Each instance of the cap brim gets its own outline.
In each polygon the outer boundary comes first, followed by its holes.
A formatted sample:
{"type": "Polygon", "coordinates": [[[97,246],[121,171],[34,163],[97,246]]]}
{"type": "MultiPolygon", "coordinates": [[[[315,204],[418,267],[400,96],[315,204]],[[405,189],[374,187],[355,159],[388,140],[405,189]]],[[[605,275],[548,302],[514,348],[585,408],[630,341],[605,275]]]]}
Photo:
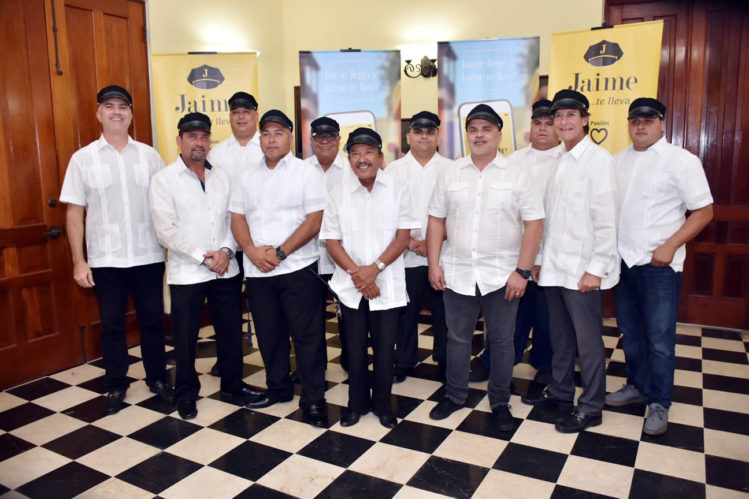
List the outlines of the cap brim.
{"type": "Polygon", "coordinates": [[[257,110],[257,105],[248,100],[244,99],[235,99],[230,105],[230,110],[238,108],[246,108],[252,110],[257,110]]]}
{"type": "Polygon", "coordinates": [[[181,133],[189,131],[206,131],[210,133],[211,129],[210,125],[206,124],[204,121],[192,121],[184,123],[179,127],[181,133]]]}
{"type": "Polygon", "coordinates": [[[101,95],[98,102],[100,104],[105,101],[113,98],[117,98],[122,100],[126,102],[130,105],[132,105],[131,101],[126,94],[115,90],[109,91],[101,95]]]}
{"type": "Polygon", "coordinates": [[[312,136],[322,135],[326,134],[333,135],[339,135],[340,131],[329,125],[319,125],[312,129],[312,136]]]}
{"type": "Polygon", "coordinates": [[[501,119],[498,121],[497,117],[487,112],[480,111],[476,113],[470,114],[469,115],[466,120],[466,128],[470,122],[475,119],[481,119],[492,122],[499,127],[502,125],[500,125],[501,119]]]}
{"type": "Polygon", "coordinates": [[[586,106],[581,102],[577,100],[569,98],[565,98],[554,102],[550,110],[555,111],[559,109],[576,109],[587,110],[586,106]]]}
{"type": "Polygon", "coordinates": [[[654,108],[647,106],[639,106],[628,113],[628,118],[639,117],[656,117],[662,119],[663,115],[660,111],[654,108]]]}
{"type": "Polygon", "coordinates": [[[381,150],[381,144],[373,137],[369,135],[360,135],[353,139],[353,141],[346,144],[345,149],[346,152],[349,152],[350,148],[354,145],[360,144],[364,144],[373,146],[381,150]]]}
{"type": "Polygon", "coordinates": [[[551,116],[552,114],[552,108],[547,106],[543,106],[545,107],[539,107],[533,110],[532,113],[531,117],[534,118],[538,116],[551,116]]]}
{"type": "Polygon", "coordinates": [[[423,119],[418,119],[411,122],[408,129],[423,128],[439,128],[439,125],[433,121],[427,119],[421,118],[423,119]]]}

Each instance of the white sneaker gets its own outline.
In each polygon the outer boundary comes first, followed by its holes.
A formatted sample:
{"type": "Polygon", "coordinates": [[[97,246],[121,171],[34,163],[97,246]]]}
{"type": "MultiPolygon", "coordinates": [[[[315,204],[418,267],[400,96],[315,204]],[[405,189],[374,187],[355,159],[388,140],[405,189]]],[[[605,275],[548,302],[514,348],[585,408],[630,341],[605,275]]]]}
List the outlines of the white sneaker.
{"type": "Polygon", "coordinates": [[[622,388],[615,392],[607,394],[605,397],[605,405],[617,407],[633,404],[641,404],[647,401],[646,397],[633,385],[623,385],[622,388]]]}
{"type": "Polygon", "coordinates": [[[644,424],[643,431],[645,434],[653,436],[661,435],[665,433],[667,429],[668,419],[668,409],[657,403],[651,403],[649,406],[649,412],[644,424]]]}

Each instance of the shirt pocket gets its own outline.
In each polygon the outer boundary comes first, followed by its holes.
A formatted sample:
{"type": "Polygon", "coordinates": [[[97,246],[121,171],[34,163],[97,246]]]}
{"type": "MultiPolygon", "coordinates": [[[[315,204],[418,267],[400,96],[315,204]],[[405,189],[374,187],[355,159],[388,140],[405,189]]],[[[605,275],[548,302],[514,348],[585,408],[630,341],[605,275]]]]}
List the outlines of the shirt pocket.
{"type": "Polygon", "coordinates": [[[144,187],[148,187],[150,182],[150,169],[148,164],[138,163],[133,166],[133,171],[135,183],[139,186],[144,187]]]}
{"type": "Polygon", "coordinates": [[[468,182],[455,182],[447,185],[447,196],[448,206],[451,208],[455,208],[466,202],[468,199],[468,182]]]}
{"type": "Polygon", "coordinates": [[[514,187],[512,183],[502,182],[495,182],[490,184],[487,193],[487,203],[489,208],[497,210],[510,207],[513,201],[514,194],[513,187],[514,187]]]}
{"type": "Polygon", "coordinates": [[[95,164],[88,168],[87,173],[87,179],[91,188],[98,189],[104,189],[108,187],[112,184],[112,174],[110,165],[100,164],[95,164]]]}

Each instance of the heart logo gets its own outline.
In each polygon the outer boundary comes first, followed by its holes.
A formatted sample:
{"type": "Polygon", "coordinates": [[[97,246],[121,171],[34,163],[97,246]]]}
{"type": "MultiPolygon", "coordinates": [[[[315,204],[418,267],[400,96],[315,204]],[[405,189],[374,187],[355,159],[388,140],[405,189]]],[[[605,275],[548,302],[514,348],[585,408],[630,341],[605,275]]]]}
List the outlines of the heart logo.
{"type": "Polygon", "coordinates": [[[608,135],[608,130],[605,128],[594,128],[590,130],[590,137],[592,141],[599,145],[607,139],[608,135]]]}

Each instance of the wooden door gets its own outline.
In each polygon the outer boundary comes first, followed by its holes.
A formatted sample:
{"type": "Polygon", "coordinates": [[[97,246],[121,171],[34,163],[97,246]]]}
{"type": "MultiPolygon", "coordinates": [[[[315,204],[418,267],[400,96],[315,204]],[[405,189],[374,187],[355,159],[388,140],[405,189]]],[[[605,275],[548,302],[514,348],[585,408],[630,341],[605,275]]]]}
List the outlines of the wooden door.
{"type": "Polygon", "coordinates": [[[44,4],[40,1],[2,0],[0,4],[0,59],[4,62],[0,75],[0,215],[0,389],[76,364],[82,360],[81,338],[71,310],[69,258],[66,238],[45,236],[51,226],[63,227],[65,209],[52,200],[58,197],[61,178],[58,174],[53,121],[53,104],[50,89],[50,71],[47,61],[47,45],[44,4]]]}
{"type": "Polygon", "coordinates": [[[715,202],[714,220],[687,248],[679,320],[693,323],[749,329],[749,144],[746,139],[749,132],[749,6],[746,2],[696,0],[677,2],[664,1],[606,0],[606,19],[609,25],[663,19],[664,25],[658,96],[668,107],[666,136],[673,143],[689,150],[702,160],[715,202]]]}

